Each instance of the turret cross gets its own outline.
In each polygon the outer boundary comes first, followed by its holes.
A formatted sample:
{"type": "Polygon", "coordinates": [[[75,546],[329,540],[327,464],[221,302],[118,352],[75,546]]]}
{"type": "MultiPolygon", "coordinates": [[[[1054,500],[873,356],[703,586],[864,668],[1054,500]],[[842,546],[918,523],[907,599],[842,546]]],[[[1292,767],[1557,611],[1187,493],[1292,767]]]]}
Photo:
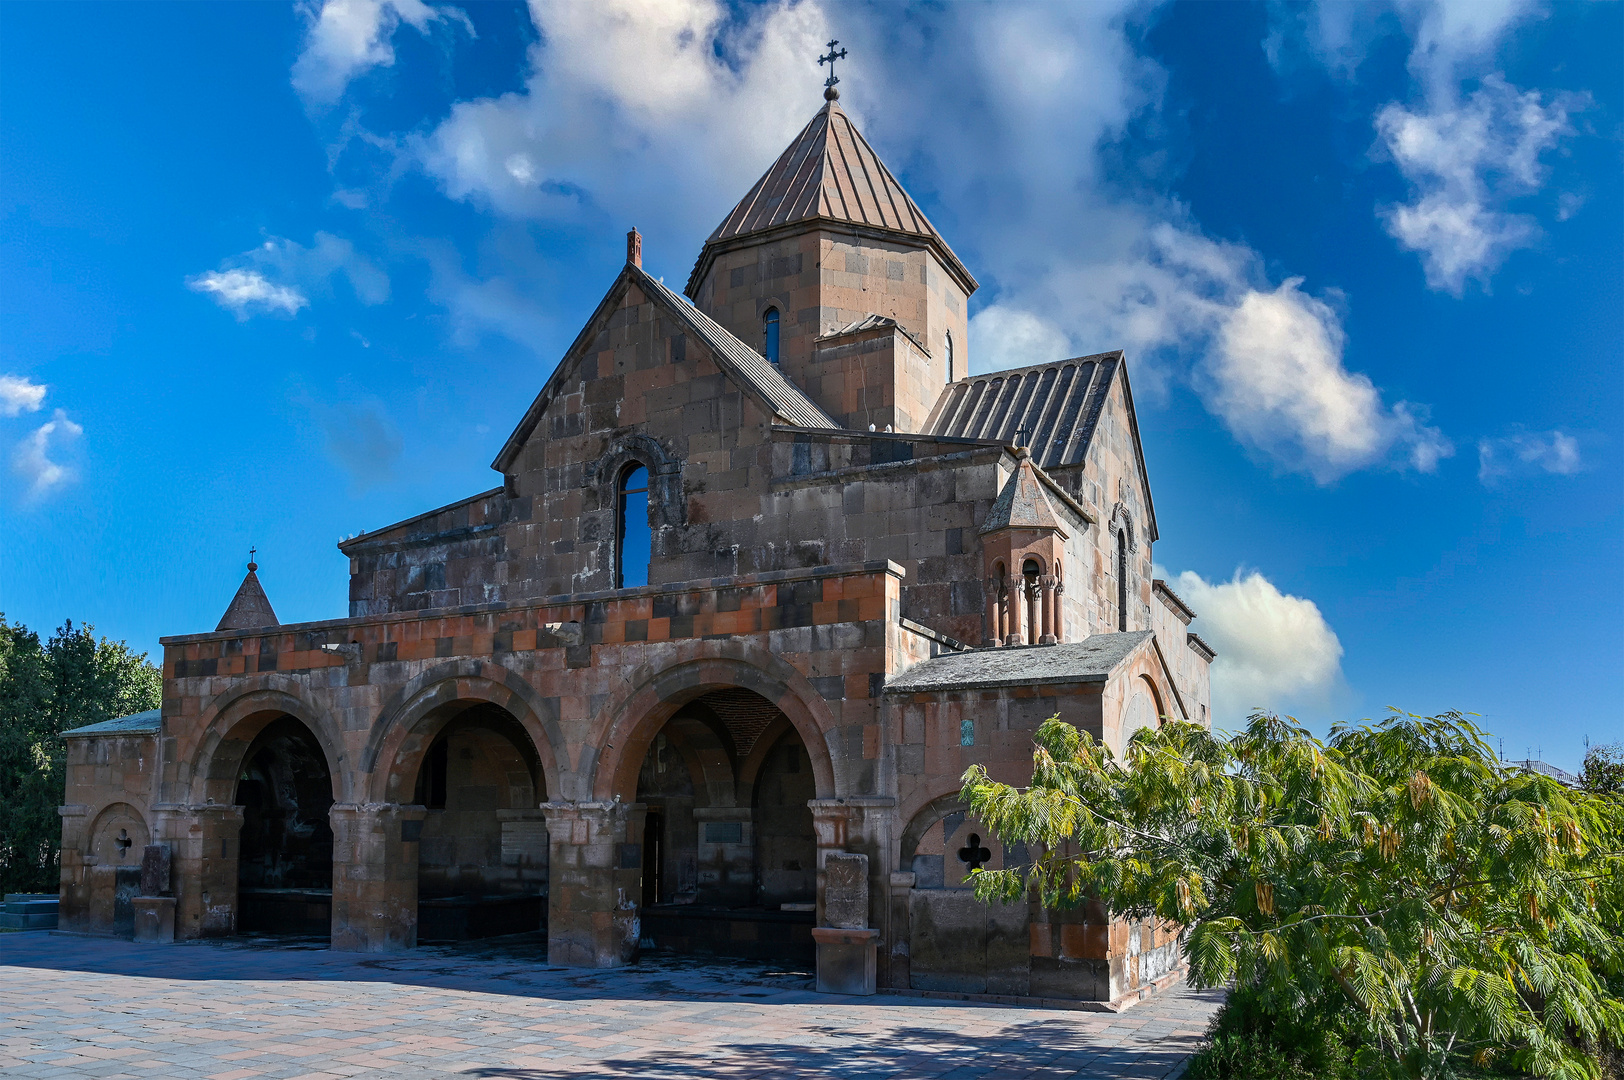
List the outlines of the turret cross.
{"type": "Polygon", "coordinates": [[[835,46],[839,44],[839,40],[832,40],[828,43],[829,53],[820,57],[818,61],[820,66],[826,63],[830,66],[830,74],[825,83],[826,88],[831,90],[839,81],[834,72],[835,61],[847,57],[847,50],[843,49],[835,50],[835,46]]]}

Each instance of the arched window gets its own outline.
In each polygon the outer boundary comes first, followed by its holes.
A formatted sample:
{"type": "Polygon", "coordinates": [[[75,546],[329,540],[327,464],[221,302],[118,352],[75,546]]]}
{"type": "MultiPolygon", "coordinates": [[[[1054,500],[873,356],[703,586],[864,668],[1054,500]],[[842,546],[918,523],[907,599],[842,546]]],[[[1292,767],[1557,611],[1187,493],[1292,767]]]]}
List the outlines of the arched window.
{"type": "Polygon", "coordinates": [[[1126,528],[1117,530],[1117,568],[1118,620],[1119,632],[1128,631],[1128,553],[1126,528]]]}
{"type": "Polygon", "coordinates": [[[648,500],[648,471],[642,464],[632,463],[621,472],[617,495],[617,519],[614,588],[630,588],[648,584],[648,568],[651,555],[651,535],[648,500]]]}
{"type": "Polygon", "coordinates": [[[953,339],[950,331],[946,333],[945,346],[946,379],[949,383],[955,380],[954,369],[954,350],[953,339]]]}
{"type": "Polygon", "coordinates": [[[780,314],[777,308],[768,308],[763,317],[764,347],[764,354],[765,358],[776,365],[779,361],[780,323],[780,314]]]}

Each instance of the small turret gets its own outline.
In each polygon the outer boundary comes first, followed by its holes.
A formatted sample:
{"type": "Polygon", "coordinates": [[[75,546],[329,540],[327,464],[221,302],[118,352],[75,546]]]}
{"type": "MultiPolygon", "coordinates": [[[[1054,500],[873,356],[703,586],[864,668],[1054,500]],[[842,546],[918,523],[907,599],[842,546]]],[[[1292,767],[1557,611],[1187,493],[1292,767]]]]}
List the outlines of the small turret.
{"type": "Polygon", "coordinates": [[[233,630],[246,630],[279,625],[279,621],[257,577],[257,564],[253,559],[257,549],[251,549],[245,577],[217,627],[216,631],[233,630]]]}

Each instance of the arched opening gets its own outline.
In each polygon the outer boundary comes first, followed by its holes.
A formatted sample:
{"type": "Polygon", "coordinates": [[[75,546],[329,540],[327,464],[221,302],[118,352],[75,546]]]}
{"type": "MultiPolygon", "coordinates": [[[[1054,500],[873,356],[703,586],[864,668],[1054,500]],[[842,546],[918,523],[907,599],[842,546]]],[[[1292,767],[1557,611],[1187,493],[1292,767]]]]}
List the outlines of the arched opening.
{"type": "Polygon", "coordinates": [[[451,715],[429,744],[418,770],[413,801],[427,808],[418,843],[418,941],[451,941],[539,931],[545,928],[549,861],[549,835],[539,804],[546,799],[544,774],[535,747],[521,723],[506,710],[494,704],[461,702],[445,708],[451,715]]]}
{"type": "Polygon", "coordinates": [[[1159,727],[1163,714],[1160,696],[1154,684],[1148,677],[1141,675],[1127,687],[1128,699],[1124,707],[1120,726],[1120,737],[1119,756],[1125,754],[1129,743],[1135,732],[1142,729],[1159,727]]]}
{"type": "Polygon", "coordinates": [[[711,691],[681,706],[654,736],[637,777],[636,802],[646,807],[642,839],[642,947],[666,951],[738,956],[762,960],[811,962],[816,889],[816,841],[808,801],[817,796],[812,763],[801,737],[778,707],[752,690],[734,687],[711,691]]]}
{"type": "Polygon", "coordinates": [[[947,331],[945,338],[945,350],[946,382],[955,382],[954,357],[954,345],[951,331],[947,331]]]}
{"type": "Polygon", "coordinates": [[[899,853],[899,868],[914,874],[906,923],[909,946],[909,986],[919,990],[982,993],[1008,993],[1024,984],[1021,976],[1030,964],[1030,917],[1027,904],[982,904],[974,898],[970,875],[974,869],[995,870],[1024,866],[1030,858],[1026,845],[1016,842],[1005,847],[985,824],[970,814],[954,794],[935,799],[917,813],[904,831],[899,853]]]}
{"type": "Polygon", "coordinates": [[[332,779],[323,749],[311,730],[295,717],[284,715],[263,726],[244,754],[235,792],[235,803],[243,807],[238,864],[238,932],[330,937],[334,844],[329,813],[334,801],[332,779]]]}
{"type": "Polygon", "coordinates": [[[1126,529],[1119,529],[1117,533],[1117,557],[1116,562],[1118,625],[1119,632],[1125,632],[1129,629],[1128,620],[1128,547],[1126,529]]]}
{"type": "Polygon", "coordinates": [[[639,463],[631,463],[622,470],[617,485],[617,518],[614,588],[628,588],[647,585],[652,536],[649,518],[649,488],[647,468],[639,463]]]}
{"type": "Polygon", "coordinates": [[[1028,557],[1024,562],[1022,568],[1022,596],[1026,606],[1025,624],[1027,628],[1026,643],[1035,645],[1039,640],[1042,624],[1040,616],[1041,595],[1039,585],[1042,569],[1037,559],[1028,557]]]}
{"type": "Polygon", "coordinates": [[[763,316],[763,356],[773,364],[778,364],[780,356],[780,313],[776,307],[768,307],[763,316]]]}

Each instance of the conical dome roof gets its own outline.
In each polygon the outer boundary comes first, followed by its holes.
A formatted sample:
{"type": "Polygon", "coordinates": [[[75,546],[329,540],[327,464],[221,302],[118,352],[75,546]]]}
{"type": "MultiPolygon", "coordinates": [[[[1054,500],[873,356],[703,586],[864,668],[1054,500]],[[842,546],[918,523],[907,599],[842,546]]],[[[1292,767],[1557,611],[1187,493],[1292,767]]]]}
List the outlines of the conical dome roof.
{"type": "Polygon", "coordinates": [[[964,283],[968,291],[975,291],[976,283],[948,245],[835,101],[828,101],[708,238],[685,291],[694,296],[713,250],[735,239],[801,223],[821,220],[846,225],[856,225],[924,240],[964,283]]]}
{"type": "Polygon", "coordinates": [[[217,626],[216,631],[255,629],[278,625],[279,621],[257,577],[257,563],[249,562],[247,573],[231,603],[217,626]]]}

